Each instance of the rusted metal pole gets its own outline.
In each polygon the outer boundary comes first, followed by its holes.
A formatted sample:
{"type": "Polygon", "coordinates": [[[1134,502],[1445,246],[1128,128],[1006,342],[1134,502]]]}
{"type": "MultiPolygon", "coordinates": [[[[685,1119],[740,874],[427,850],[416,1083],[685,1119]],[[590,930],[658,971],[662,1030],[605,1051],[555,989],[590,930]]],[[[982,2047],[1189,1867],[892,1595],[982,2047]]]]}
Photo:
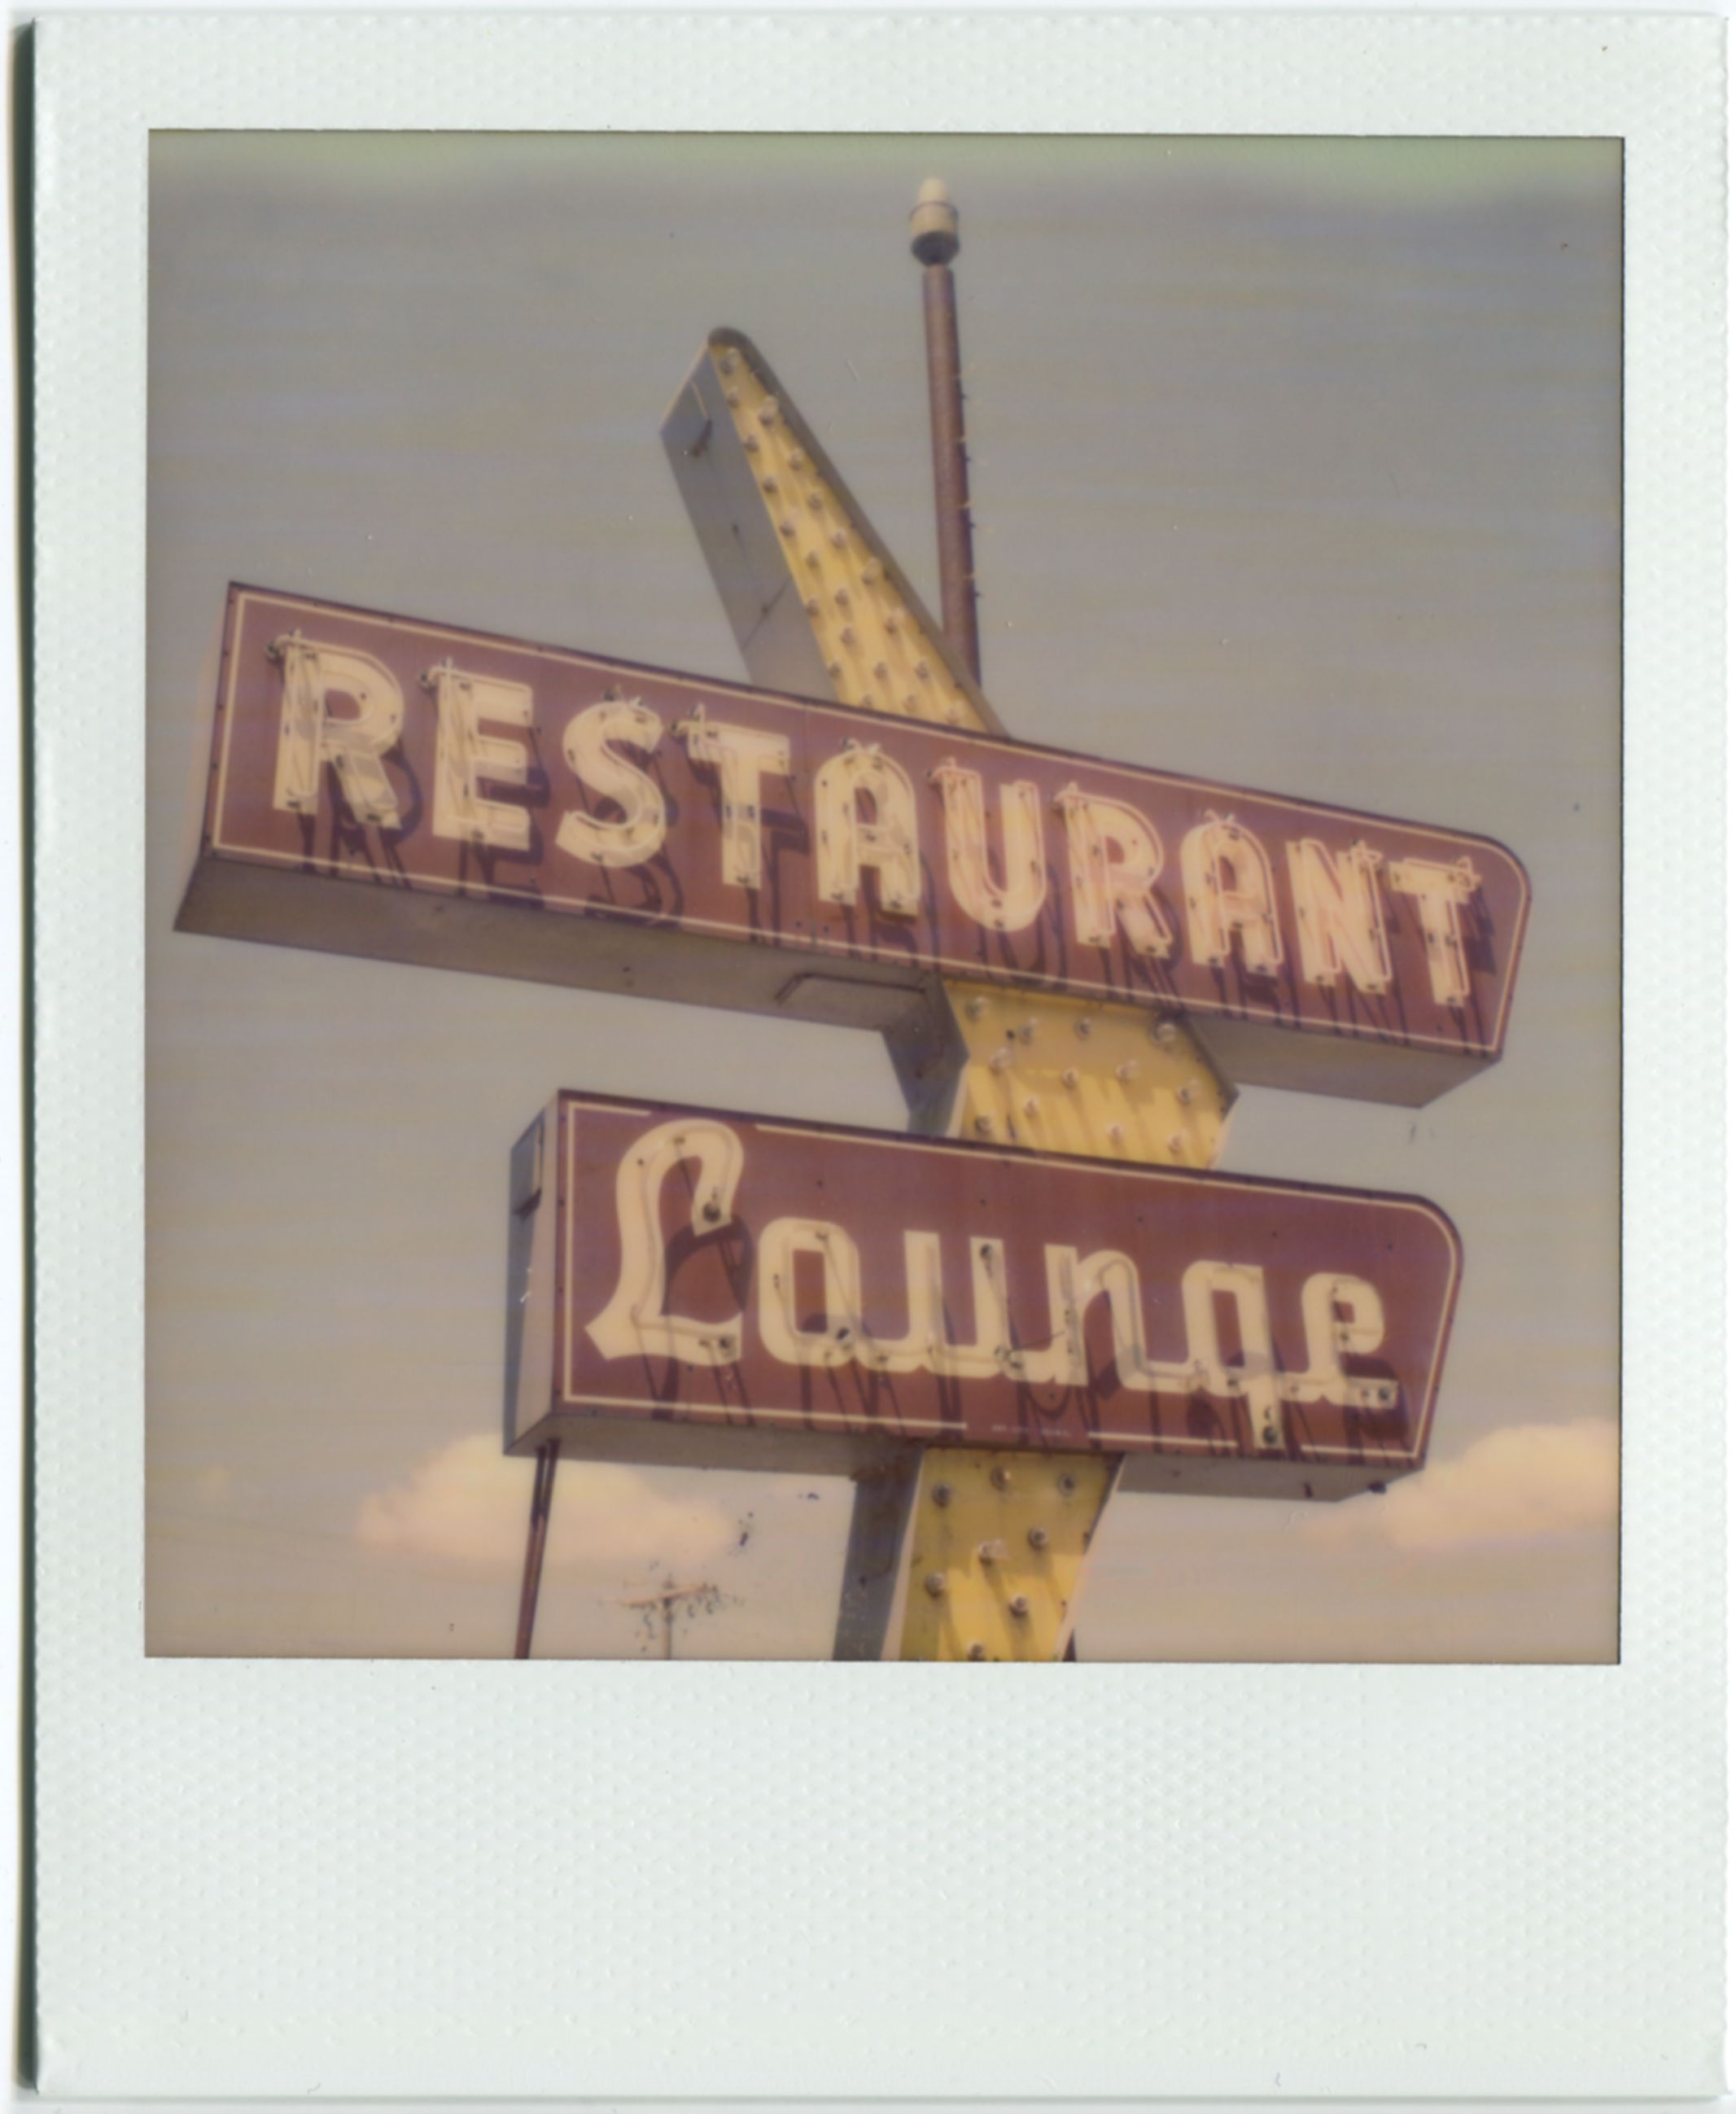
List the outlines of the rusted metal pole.
{"type": "Polygon", "coordinates": [[[537,1448],[514,1657],[519,1659],[529,1659],[553,1486],[560,1443],[558,1439],[537,1448]]]}
{"type": "Polygon", "coordinates": [[[911,250],[923,266],[923,285],[943,625],[975,679],[981,679],[957,308],[951,262],[959,248],[957,214],[943,181],[930,178],[921,186],[911,221],[911,250]]]}

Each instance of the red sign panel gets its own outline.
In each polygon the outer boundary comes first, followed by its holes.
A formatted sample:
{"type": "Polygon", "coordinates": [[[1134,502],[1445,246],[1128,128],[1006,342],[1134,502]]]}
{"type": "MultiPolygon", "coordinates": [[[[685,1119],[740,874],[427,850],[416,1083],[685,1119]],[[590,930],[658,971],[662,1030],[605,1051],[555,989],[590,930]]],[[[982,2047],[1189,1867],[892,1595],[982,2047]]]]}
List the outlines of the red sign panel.
{"type": "Polygon", "coordinates": [[[1325,1499],[1385,1481],[1421,1466],[1459,1278],[1458,1238],[1446,1216],[1423,1201],[1176,1170],[1144,1169],[567,1094],[526,1135],[516,1165],[508,1444],[520,1453],[559,1436],[576,1453],[693,1464],[852,1469],[895,1442],[1126,1453],[1134,1485],[1325,1499]]]}
{"type": "Polygon", "coordinates": [[[244,588],[231,589],[201,855],[180,915],[183,927],[754,1009],[838,1014],[838,985],[859,995],[852,1017],[891,1018],[937,972],[1185,1013],[1230,1078],[1420,1104],[1501,1053],[1528,896],[1519,863],[1489,840],[554,649],[244,588]]]}

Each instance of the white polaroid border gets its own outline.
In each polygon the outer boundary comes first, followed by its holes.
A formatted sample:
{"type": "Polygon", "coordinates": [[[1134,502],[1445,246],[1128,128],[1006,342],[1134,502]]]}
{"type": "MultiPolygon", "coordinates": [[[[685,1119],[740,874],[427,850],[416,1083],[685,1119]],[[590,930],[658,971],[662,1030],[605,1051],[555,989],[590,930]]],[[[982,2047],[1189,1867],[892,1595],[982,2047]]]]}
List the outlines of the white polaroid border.
{"type": "Polygon", "coordinates": [[[1720,1109],[1723,28],[1707,19],[1599,16],[439,15],[57,16],[36,30],[36,1700],[40,2086],[51,2097],[1633,2096],[1711,2093],[1721,2084],[1722,1373],[1720,1109]],[[142,1633],[143,866],[147,136],[153,127],[811,130],[1620,135],[1626,144],[1625,870],[1622,1661],[1614,1667],[1076,1666],[958,1679],[954,1669],[683,1664],[191,1661],[144,1657],[142,1633]]]}

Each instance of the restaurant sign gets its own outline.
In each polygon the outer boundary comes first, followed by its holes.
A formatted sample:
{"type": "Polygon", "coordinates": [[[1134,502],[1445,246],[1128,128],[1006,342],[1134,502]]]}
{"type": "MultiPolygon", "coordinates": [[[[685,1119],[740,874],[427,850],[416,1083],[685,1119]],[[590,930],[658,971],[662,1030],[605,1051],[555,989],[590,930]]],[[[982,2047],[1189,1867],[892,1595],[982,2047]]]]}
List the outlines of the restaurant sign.
{"type": "Polygon", "coordinates": [[[239,587],[229,593],[201,850],[179,917],[180,928],[682,1000],[888,1027],[935,993],[939,976],[1135,1004],[1185,1017],[1229,1079],[1421,1105],[1501,1055],[1528,903],[1527,879],[1513,855],[1487,840],[569,652],[239,587]]]}
{"type": "Polygon", "coordinates": [[[1459,1279],[1460,1243],[1446,1217],[1421,1200],[1175,1169],[1129,1166],[569,1094],[561,1093],[522,1139],[514,1158],[506,1423],[509,1450],[523,1453],[557,1438],[569,1457],[824,1473],[860,1472],[898,1442],[1124,1455],[1124,1487],[1329,1500],[1382,1485],[1421,1467],[1459,1279]]]}

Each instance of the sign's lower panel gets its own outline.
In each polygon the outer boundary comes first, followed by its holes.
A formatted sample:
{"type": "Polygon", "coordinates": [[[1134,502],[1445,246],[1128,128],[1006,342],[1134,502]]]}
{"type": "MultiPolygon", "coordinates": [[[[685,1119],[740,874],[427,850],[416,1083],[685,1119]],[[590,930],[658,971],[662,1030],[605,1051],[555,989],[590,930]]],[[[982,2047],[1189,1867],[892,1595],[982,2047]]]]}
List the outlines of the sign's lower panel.
{"type": "Polygon", "coordinates": [[[1457,1238],[1441,1213],[1419,1200],[966,1145],[563,1093],[515,1151],[505,1443],[521,1453],[557,1436],[575,1456],[660,1466],[763,1467],[803,1473],[861,1474],[900,1448],[951,1447],[1126,1457],[1131,1486],[1307,1499],[1341,1497],[1413,1471],[1423,1460],[1460,1270],[1457,1238]]]}

